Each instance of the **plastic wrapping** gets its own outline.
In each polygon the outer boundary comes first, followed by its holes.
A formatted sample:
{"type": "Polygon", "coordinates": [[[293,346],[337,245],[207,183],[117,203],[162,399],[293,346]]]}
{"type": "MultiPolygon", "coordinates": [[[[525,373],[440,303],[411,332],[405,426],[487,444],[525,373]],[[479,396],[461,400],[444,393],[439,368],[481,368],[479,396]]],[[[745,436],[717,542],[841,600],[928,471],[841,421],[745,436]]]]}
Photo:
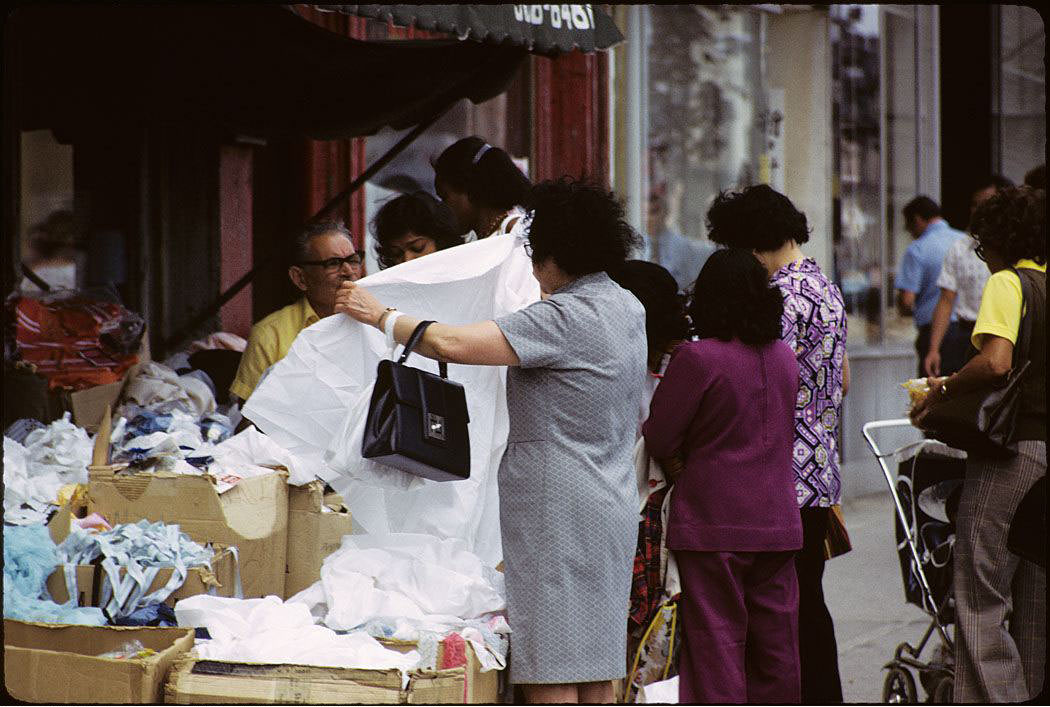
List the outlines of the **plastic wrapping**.
{"type": "MultiPolygon", "coordinates": [[[[325,318],[300,333],[285,358],[275,365],[244,406],[243,414],[282,446],[307,460],[326,461],[331,473],[324,478],[346,499],[356,523],[370,533],[409,532],[461,539],[492,566],[503,557],[499,529],[496,474],[505,446],[509,424],[505,395],[505,367],[449,365],[449,377],[465,386],[470,421],[471,479],[439,484],[421,480],[361,458],[362,433],[378,360],[390,355],[383,333],[341,315],[325,318]]],[[[455,325],[488,320],[524,307],[540,297],[520,231],[512,235],[495,237],[441,251],[388,269],[357,281],[386,305],[394,306],[408,314],[455,325]]],[[[414,355],[409,364],[437,373],[437,362],[414,355]]]]}

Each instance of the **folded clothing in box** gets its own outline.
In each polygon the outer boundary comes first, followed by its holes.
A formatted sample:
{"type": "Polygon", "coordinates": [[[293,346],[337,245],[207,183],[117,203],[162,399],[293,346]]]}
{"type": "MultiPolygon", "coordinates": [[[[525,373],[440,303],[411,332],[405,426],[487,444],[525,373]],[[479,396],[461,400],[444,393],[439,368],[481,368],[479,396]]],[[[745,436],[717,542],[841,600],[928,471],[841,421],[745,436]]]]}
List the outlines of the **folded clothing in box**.
{"type": "Polygon", "coordinates": [[[138,360],[137,351],[145,328],[143,319],[115,302],[93,299],[82,294],[67,296],[21,297],[15,306],[15,339],[18,352],[23,360],[35,365],[38,371],[48,379],[51,388],[69,387],[79,390],[93,386],[117,383],[138,360]]]}

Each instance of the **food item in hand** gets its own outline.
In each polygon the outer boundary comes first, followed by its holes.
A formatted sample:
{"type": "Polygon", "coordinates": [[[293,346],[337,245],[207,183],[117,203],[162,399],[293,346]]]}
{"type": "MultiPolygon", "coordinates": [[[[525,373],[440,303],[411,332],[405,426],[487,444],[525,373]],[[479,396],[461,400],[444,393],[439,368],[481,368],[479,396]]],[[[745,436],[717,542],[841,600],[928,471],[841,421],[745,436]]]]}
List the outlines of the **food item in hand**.
{"type": "Polygon", "coordinates": [[[928,384],[929,379],[925,378],[914,378],[902,383],[901,386],[908,392],[910,401],[910,407],[913,408],[922,402],[930,392],[930,388],[928,384]]]}

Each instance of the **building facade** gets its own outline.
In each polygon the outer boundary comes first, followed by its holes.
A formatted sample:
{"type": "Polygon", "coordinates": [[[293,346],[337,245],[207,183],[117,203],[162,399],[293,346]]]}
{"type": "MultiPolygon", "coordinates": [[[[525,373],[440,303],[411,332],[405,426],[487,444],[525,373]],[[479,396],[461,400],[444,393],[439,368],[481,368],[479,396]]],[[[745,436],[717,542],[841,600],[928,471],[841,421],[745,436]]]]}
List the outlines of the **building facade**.
{"type": "Polygon", "coordinates": [[[751,5],[739,6],[614,6],[613,14],[628,40],[612,52],[610,165],[613,183],[626,200],[633,223],[653,244],[642,256],[661,262],[659,233],[673,232],[703,246],[706,239],[704,215],[717,192],[764,182],[785,193],[806,214],[812,231],[804,250],[840,285],[847,304],[852,385],[842,415],[843,489],[847,496],[878,490],[884,485],[859,431],[865,421],[906,416],[907,398],[899,384],[915,375],[914,325],[895,311],[894,273],[911,238],[903,228],[902,206],[921,193],[942,203],[950,224],[965,230],[970,196],[980,181],[997,172],[1018,183],[1045,155],[1045,31],[1040,15],[1030,7],[998,5],[751,5]]]}

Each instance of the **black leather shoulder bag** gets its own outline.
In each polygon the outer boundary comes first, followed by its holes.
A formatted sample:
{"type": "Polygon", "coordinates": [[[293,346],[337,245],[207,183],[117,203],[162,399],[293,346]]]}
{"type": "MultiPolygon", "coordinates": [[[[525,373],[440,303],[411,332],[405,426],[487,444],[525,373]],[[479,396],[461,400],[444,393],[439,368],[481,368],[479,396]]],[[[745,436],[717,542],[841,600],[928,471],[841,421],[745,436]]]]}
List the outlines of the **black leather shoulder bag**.
{"type": "Polygon", "coordinates": [[[1014,457],[1017,452],[1013,440],[1020,399],[1021,383],[1030,365],[1029,354],[1031,335],[1031,318],[1025,307],[1031,296],[1030,288],[1024,277],[1018,275],[1022,286],[1022,315],[1017,344],[1014,349],[1013,367],[1004,382],[991,388],[979,389],[948,398],[932,406],[922,422],[922,428],[932,437],[953,447],[981,457],[1002,459],[1014,457]]]}
{"type": "Polygon", "coordinates": [[[469,420],[463,385],[447,379],[447,363],[439,362],[440,377],[404,364],[432,321],[422,321],[413,332],[397,362],[383,359],[379,363],[362,442],[362,456],[431,480],[442,481],[468,479],[470,474],[469,420]]]}

